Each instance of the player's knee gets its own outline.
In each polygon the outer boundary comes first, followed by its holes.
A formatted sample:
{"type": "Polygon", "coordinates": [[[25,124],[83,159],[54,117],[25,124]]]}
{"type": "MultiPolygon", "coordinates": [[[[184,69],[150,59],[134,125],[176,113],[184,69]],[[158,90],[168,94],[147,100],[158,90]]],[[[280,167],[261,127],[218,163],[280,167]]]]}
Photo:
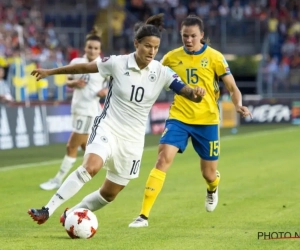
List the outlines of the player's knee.
{"type": "Polygon", "coordinates": [[[213,182],[216,178],[216,170],[215,170],[212,168],[207,168],[203,169],[202,167],[202,175],[205,180],[209,182],[213,182]]]}
{"type": "Polygon", "coordinates": [[[93,155],[84,160],[83,166],[89,174],[93,177],[97,174],[102,167],[103,163],[103,161],[101,157],[97,155],[93,155]]]}

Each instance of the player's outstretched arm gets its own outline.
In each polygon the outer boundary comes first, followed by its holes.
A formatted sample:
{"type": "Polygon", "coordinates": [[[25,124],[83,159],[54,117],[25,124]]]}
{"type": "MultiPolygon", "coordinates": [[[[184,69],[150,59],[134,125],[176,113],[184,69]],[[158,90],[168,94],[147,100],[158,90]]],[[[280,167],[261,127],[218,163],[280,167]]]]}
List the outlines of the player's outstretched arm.
{"type": "Polygon", "coordinates": [[[204,89],[200,87],[191,88],[187,85],[180,90],[178,94],[194,102],[196,102],[198,103],[202,101],[202,99],[206,92],[205,89],[204,89]]]}
{"type": "Polygon", "coordinates": [[[96,63],[95,61],[90,63],[74,64],[61,67],[52,69],[37,69],[32,71],[30,75],[34,76],[39,80],[46,77],[51,75],[64,74],[79,74],[92,73],[96,73],[98,72],[98,68],[96,63]]]}

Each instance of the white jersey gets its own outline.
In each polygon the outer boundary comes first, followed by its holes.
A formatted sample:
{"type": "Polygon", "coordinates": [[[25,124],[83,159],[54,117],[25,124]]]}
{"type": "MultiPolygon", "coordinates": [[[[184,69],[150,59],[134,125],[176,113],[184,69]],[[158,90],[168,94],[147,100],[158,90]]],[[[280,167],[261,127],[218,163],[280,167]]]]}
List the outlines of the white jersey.
{"type": "MultiPolygon", "coordinates": [[[[101,107],[99,101],[100,98],[97,95],[98,92],[105,87],[105,80],[102,76],[97,73],[90,74],[76,74],[72,75],[72,79],[82,79],[86,81],[87,85],[83,88],[79,89],[75,88],[73,94],[71,109],[72,115],[77,115],[90,116],[95,117],[101,111],[101,107]]],[[[88,62],[87,58],[75,58],[69,63],[72,64],[86,63],[88,62]]],[[[99,57],[100,61],[102,59],[99,57]]]]}
{"type": "Polygon", "coordinates": [[[102,77],[110,76],[111,80],[108,93],[102,114],[95,119],[93,131],[90,136],[90,142],[95,137],[97,125],[108,127],[111,133],[127,141],[138,142],[143,141],[146,129],[146,125],[149,113],[152,106],[154,104],[163,88],[169,91],[169,87],[174,80],[179,78],[170,68],[164,66],[159,62],[154,60],[145,68],[141,70],[137,64],[133,53],[128,55],[112,56],[97,60],[97,64],[99,72],[102,77]]]}

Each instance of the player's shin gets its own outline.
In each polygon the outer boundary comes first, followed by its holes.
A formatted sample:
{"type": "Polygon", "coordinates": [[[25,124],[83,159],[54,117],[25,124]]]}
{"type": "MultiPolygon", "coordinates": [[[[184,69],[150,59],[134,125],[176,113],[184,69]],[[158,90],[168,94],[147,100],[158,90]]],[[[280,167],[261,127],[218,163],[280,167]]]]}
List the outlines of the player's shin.
{"type": "Polygon", "coordinates": [[[83,200],[79,203],[73,207],[68,210],[67,210],[66,214],[68,217],[69,213],[78,208],[86,208],[92,211],[95,211],[100,209],[110,203],[103,198],[99,191],[100,190],[97,190],[83,198],[83,200]]]}
{"type": "Polygon", "coordinates": [[[215,191],[219,183],[220,179],[218,172],[216,174],[216,179],[212,182],[208,182],[206,179],[207,186],[207,190],[211,192],[215,191]]]}
{"type": "Polygon", "coordinates": [[[80,166],[68,176],[64,182],[58,190],[54,196],[53,194],[53,196],[45,207],[49,209],[49,215],[50,217],[53,213],[59,206],[72,197],[82,188],[85,183],[92,179],[91,175],[90,175],[84,167],[80,166]]]}
{"type": "Polygon", "coordinates": [[[142,217],[144,217],[148,218],[155,201],[161,190],[165,181],[166,173],[155,168],[150,172],[150,174],[146,183],[145,191],[144,192],[144,196],[141,213],[140,213],[142,217]]]}

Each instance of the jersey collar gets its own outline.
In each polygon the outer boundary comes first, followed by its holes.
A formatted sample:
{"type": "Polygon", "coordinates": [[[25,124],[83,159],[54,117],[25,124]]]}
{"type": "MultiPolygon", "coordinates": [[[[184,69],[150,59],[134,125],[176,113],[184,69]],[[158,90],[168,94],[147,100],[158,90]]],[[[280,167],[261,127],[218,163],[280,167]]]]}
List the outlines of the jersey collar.
{"type": "Polygon", "coordinates": [[[202,48],[198,51],[194,52],[190,52],[187,50],[185,46],[183,46],[185,52],[190,55],[198,55],[202,53],[206,50],[207,46],[207,44],[205,43],[202,48]]]}
{"type": "MultiPolygon", "coordinates": [[[[128,65],[127,63],[128,67],[128,68],[133,69],[135,69],[139,71],[141,70],[138,66],[135,59],[134,53],[130,53],[132,54],[129,54],[128,65]]],[[[143,69],[150,69],[151,67],[152,61],[151,61],[148,66],[143,69]]]]}

